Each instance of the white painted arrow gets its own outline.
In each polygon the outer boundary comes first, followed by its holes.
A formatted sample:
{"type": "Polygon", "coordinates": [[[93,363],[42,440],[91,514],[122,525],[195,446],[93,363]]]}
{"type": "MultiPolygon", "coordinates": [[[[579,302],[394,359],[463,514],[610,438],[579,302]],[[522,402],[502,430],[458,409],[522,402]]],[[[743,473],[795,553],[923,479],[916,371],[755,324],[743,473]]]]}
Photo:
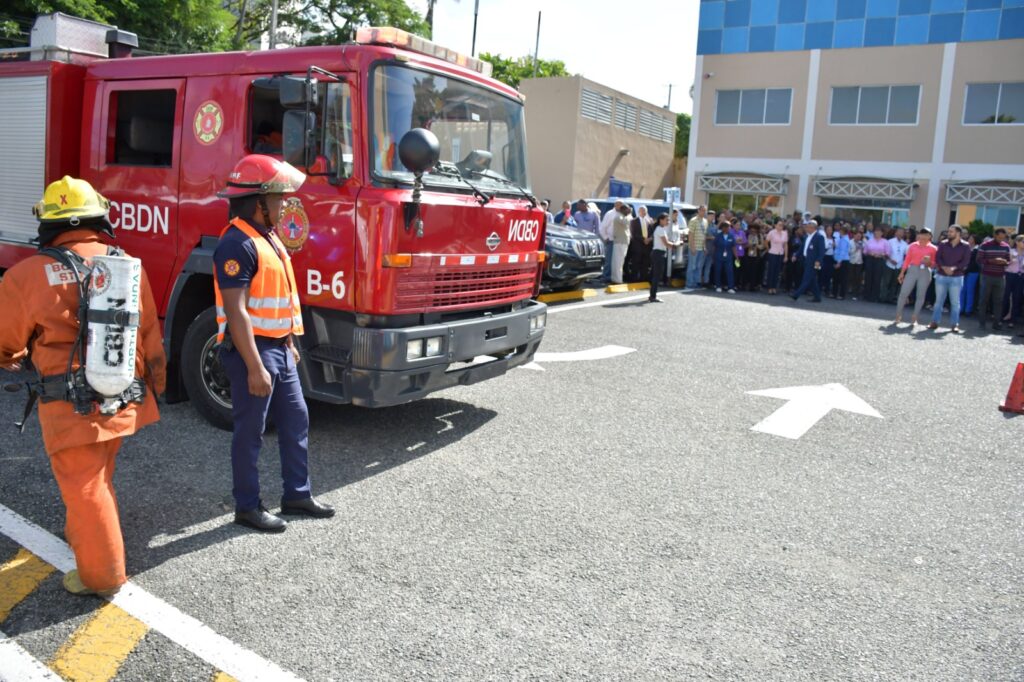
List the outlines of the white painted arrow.
{"type": "Polygon", "coordinates": [[[601,360],[625,355],[636,351],[636,349],[614,345],[607,345],[600,347],[581,351],[569,352],[539,352],[535,354],[533,362],[523,365],[521,369],[529,369],[539,371],[545,371],[539,363],[552,362],[571,362],[601,360]]]}
{"type": "Polygon", "coordinates": [[[816,386],[802,386],[746,392],[751,395],[781,399],[789,401],[765,419],[753,426],[752,430],[792,439],[799,439],[819,421],[834,409],[883,419],[881,414],[860,398],[840,384],[833,383],[816,386]]]}

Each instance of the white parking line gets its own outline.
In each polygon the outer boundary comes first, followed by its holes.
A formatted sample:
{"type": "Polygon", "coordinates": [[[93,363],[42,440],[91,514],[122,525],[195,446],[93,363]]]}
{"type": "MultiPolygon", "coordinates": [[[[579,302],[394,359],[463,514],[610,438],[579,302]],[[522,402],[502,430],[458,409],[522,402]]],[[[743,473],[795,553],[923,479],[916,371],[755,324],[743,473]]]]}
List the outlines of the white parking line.
{"type": "Polygon", "coordinates": [[[16,642],[0,631],[0,682],[61,682],[61,678],[35,658],[16,642]]]}
{"type": "MultiPolygon", "coordinates": [[[[110,601],[132,616],[185,649],[241,682],[254,681],[297,681],[301,679],[215,632],[207,626],[129,581],[110,601]]],[[[74,557],[68,545],[45,530],[0,503],[0,532],[51,565],[65,573],[76,567],[74,557]]],[[[27,679],[15,676],[14,680],[27,679]]],[[[0,649],[1,661],[4,650],[0,649]]]]}
{"type": "MultiPolygon", "coordinates": [[[[638,295],[630,296],[619,298],[608,298],[597,301],[577,304],[553,307],[549,306],[547,313],[549,315],[557,313],[593,307],[610,306],[623,303],[635,301],[645,300],[649,298],[649,294],[646,293],[638,295]]],[[[659,297],[666,296],[672,294],[680,294],[683,290],[672,290],[668,291],[659,292],[659,297]]]]}

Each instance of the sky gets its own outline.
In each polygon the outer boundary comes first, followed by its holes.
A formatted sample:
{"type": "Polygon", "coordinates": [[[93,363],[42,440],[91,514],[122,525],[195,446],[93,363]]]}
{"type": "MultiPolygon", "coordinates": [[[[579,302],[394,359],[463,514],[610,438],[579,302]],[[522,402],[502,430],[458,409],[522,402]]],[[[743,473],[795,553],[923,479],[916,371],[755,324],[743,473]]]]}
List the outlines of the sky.
{"type": "MultiPolygon", "coordinates": [[[[494,53],[507,57],[532,56],[535,48],[538,10],[542,12],[539,54],[540,59],[564,61],[568,71],[659,106],[666,106],[672,83],[671,109],[676,112],[692,113],[691,89],[695,65],[699,0],[479,0],[476,51],[494,53]]],[[[472,44],[474,0],[439,0],[435,6],[434,42],[470,55],[472,44]]],[[[426,0],[407,0],[408,4],[422,14],[426,11],[426,0]]]]}

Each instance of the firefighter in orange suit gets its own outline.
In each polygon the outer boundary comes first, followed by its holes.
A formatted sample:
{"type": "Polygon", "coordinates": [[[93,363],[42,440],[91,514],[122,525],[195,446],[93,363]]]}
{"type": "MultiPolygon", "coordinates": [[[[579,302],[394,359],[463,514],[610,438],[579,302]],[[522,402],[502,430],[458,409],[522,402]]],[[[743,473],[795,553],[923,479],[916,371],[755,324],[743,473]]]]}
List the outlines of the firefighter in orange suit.
{"type": "Polygon", "coordinates": [[[261,499],[257,461],[268,414],[277,426],[283,484],[280,513],[323,518],[333,517],[335,509],[312,498],[308,467],[308,414],[297,371],[300,356],[294,339],[304,333],[298,292],[289,254],[273,229],[282,206],[284,194],[296,192],[305,180],[305,175],[286,162],[265,155],[251,154],[238,161],[219,197],[228,198],[231,221],[222,233],[214,255],[214,281],[221,362],[230,380],[233,420],[231,452],[236,523],[265,532],[284,532],[288,523],[265,508],[261,499]]]}
{"type": "Polygon", "coordinates": [[[0,308],[4,315],[0,330],[0,367],[13,370],[33,367],[37,378],[29,383],[30,399],[25,411],[26,419],[37,396],[43,442],[66,507],[66,537],[75,555],[77,568],[64,577],[64,587],[74,594],[112,595],[126,581],[125,554],[113,482],[115,459],[123,438],[160,419],[155,397],[165,391],[165,358],[156,308],[148,280],[142,272],[137,327],[137,349],[134,361],[135,377],[129,389],[104,403],[104,414],[97,409],[104,398],[89,388],[84,370],[80,302],[94,256],[119,254],[106,244],[115,237],[108,216],[109,204],[88,182],[66,176],[46,187],[43,199],[33,209],[39,221],[39,252],[11,268],[0,282],[0,308]]]}

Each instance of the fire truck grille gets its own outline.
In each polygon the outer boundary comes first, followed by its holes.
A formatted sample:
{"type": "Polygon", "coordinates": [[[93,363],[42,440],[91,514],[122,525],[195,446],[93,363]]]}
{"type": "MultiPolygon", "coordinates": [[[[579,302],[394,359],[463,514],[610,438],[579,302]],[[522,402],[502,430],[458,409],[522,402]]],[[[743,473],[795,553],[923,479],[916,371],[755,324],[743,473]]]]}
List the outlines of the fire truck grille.
{"type": "Polygon", "coordinates": [[[465,267],[441,272],[425,273],[401,272],[398,282],[396,306],[399,311],[445,310],[486,305],[507,303],[529,298],[533,292],[536,273],[535,265],[516,267],[465,267]]]}

